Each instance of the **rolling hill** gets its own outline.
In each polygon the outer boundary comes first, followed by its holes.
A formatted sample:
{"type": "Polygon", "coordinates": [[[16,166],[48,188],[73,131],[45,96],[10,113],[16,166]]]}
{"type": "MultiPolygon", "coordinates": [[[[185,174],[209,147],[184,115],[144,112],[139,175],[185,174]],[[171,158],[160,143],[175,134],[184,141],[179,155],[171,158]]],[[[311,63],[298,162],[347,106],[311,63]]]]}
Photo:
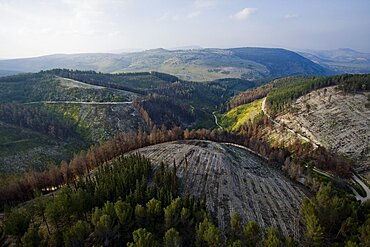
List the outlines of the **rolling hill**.
{"type": "Polygon", "coordinates": [[[344,75],[328,77],[290,77],[275,80],[268,84],[245,92],[233,98],[229,104],[230,110],[219,116],[222,127],[235,131],[248,121],[263,111],[273,122],[276,128],[265,132],[265,136],[268,140],[276,145],[293,145],[296,140],[312,143],[314,147],[322,146],[333,152],[344,155],[355,162],[355,168],[360,171],[369,169],[370,131],[370,113],[369,109],[370,101],[370,78],[368,73],[364,75],[344,75]]]}
{"type": "Polygon", "coordinates": [[[288,127],[300,132],[311,139],[314,140],[327,148],[343,154],[355,160],[358,168],[361,166],[370,167],[370,110],[366,105],[370,96],[370,92],[361,92],[349,94],[345,94],[335,86],[316,90],[298,98],[292,105],[291,110],[285,114],[280,115],[276,118],[288,127]]]}
{"type": "Polygon", "coordinates": [[[117,54],[102,53],[92,54],[77,54],[69,55],[59,54],[40,57],[20,59],[4,60],[0,60],[0,70],[13,70],[24,72],[37,72],[41,70],[47,70],[55,68],[62,68],[84,70],[91,70],[108,73],[127,72],[158,71],[175,75],[184,80],[197,81],[209,81],[226,78],[236,78],[256,81],[279,77],[294,75],[325,75],[333,72],[291,51],[283,49],[267,48],[250,48],[219,49],[173,50],[157,49],[140,52],[117,54]]]}
{"type": "Polygon", "coordinates": [[[0,131],[3,135],[3,142],[0,154],[0,170],[9,173],[23,172],[31,168],[38,169],[43,169],[54,161],[58,163],[63,159],[68,160],[76,152],[89,145],[99,143],[112,137],[121,132],[148,131],[155,126],[171,128],[178,126],[185,128],[214,127],[212,112],[234,94],[235,87],[244,88],[253,87],[253,83],[246,84],[239,81],[233,82],[218,81],[210,83],[195,83],[184,81],[180,81],[177,77],[157,72],[114,74],[97,73],[92,71],[76,71],[56,69],[42,72],[22,74],[0,78],[0,131]],[[45,152],[49,145],[50,152],[45,152]],[[46,153],[50,155],[40,155],[46,153]]]}
{"type": "Polygon", "coordinates": [[[298,52],[301,55],[322,66],[338,73],[370,73],[370,53],[364,53],[349,49],[341,48],[343,49],[329,50],[324,51],[310,50],[306,50],[298,52]]]}
{"type": "Polygon", "coordinates": [[[182,190],[189,190],[190,194],[199,197],[205,196],[207,210],[217,219],[219,227],[224,230],[229,227],[231,213],[236,212],[240,214],[244,222],[251,221],[256,221],[261,227],[265,228],[272,225],[278,227],[285,236],[294,236],[298,239],[302,234],[299,221],[291,220],[298,218],[300,204],[305,194],[299,185],[295,184],[282,175],[280,171],[268,166],[267,162],[244,148],[239,146],[207,141],[193,140],[189,141],[178,141],[150,146],[133,151],[143,155],[151,160],[155,164],[163,162],[171,167],[175,161],[177,174],[181,182],[182,190]]]}

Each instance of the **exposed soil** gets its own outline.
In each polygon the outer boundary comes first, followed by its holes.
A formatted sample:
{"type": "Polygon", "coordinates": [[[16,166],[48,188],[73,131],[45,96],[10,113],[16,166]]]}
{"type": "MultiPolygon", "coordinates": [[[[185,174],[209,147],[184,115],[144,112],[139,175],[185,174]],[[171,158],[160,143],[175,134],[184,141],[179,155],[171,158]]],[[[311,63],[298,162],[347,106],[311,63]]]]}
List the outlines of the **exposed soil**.
{"type": "Polygon", "coordinates": [[[278,117],[277,120],[284,123],[291,128],[302,133],[309,138],[332,150],[343,154],[355,160],[358,168],[370,167],[370,109],[365,107],[369,93],[345,94],[334,87],[330,87],[317,90],[299,98],[292,106],[292,110],[288,113],[278,117]]]}
{"type": "Polygon", "coordinates": [[[178,141],[150,146],[136,151],[151,159],[154,163],[158,164],[162,161],[172,167],[175,160],[177,167],[177,175],[182,181],[182,190],[188,189],[192,195],[200,197],[205,195],[207,208],[210,213],[218,219],[218,225],[225,231],[230,221],[230,213],[236,211],[241,215],[244,222],[251,220],[255,221],[262,227],[267,227],[271,225],[278,227],[285,236],[294,236],[298,239],[301,235],[299,219],[299,207],[302,200],[305,195],[300,186],[292,182],[279,171],[271,167],[261,158],[242,148],[227,144],[223,144],[207,141],[193,140],[195,141],[178,141]]]}

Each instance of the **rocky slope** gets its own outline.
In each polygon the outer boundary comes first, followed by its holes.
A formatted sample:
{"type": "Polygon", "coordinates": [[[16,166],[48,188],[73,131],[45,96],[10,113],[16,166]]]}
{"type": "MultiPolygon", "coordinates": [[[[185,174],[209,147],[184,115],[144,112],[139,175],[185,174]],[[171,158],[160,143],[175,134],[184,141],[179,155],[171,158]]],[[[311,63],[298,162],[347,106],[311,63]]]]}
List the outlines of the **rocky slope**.
{"type": "Polygon", "coordinates": [[[171,166],[176,162],[177,170],[177,176],[182,180],[182,190],[186,189],[195,196],[205,196],[207,208],[211,214],[217,218],[220,228],[224,230],[230,221],[230,214],[235,211],[241,215],[244,222],[253,220],[263,227],[271,225],[277,226],[285,236],[292,236],[299,237],[301,233],[298,220],[299,206],[304,196],[303,190],[284,176],[280,171],[268,166],[267,162],[244,148],[227,144],[223,144],[207,141],[193,140],[195,141],[179,141],[161,144],[142,148],[136,151],[142,154],[158,164],[162,161],[171,166]]]}
{"type": "Polygon", "coordinates": [[[289,112],[278,117],[277,120],[284,123],[289,127],[320,143],[324,146],[335,151],[346,155],[358,161],[359,165],[370,166],[370,109],[366,107],[370,93],[369,92],[354,94],[345,94],[341,91],[336,89],[336,87],[328,87],[322,89],[316,90],[297,99],[289,112]]]}

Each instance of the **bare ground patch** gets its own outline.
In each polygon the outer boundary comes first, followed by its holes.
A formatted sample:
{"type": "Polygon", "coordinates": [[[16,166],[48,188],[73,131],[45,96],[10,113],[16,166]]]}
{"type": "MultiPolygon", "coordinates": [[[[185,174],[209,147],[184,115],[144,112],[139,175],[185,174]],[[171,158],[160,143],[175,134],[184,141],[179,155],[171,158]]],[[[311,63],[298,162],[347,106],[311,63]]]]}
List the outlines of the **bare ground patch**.
{"type": "Polygon", "coordinates": [[[336,152],[338,152],[358,161],[358,166],[370,166],[370,109],[365,107],[369,93],[355,94],[345,94],[334,87],[329,87],[323,89],[317,90],[299,98],[292,106],[292,110],[288,113],[278,117],[278,120],[285,123],[288,127],[300,132],[311,139],[316,140],[326,147],[336,152]]]}
{"type": "Polygon", "coordinates": [[[299,221],[299,207],[304,195],[302,189],[276,170],[268,166],[262,159],[243,149],[238,147],[206,141],[179,141],[155,145],[143,148],[136,151],[151,159],[154,163],[158,164],[162,161],[172,167],[174,160],[177,165],[177,176],[182,180],[182,190],[188,189],[192,195],[199,196],[205,195],[208,211],[218,219],[218,224],[223,230],[227,229],[231,212],[237,211],[242,217],[244,222],[251,220],[256,221],[260,226],[265,227],[272,225],[278,227],[285,236],[294,236],[298,238],[302,234],[299,221]]]}

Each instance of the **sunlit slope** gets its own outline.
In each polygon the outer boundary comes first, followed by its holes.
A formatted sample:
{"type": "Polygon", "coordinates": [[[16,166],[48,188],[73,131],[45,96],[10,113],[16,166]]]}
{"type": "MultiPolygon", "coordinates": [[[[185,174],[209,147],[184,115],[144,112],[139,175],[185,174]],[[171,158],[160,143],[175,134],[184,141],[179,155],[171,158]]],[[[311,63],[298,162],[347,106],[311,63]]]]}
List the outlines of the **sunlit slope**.
{"type": "Polygon", "coordinates": [[[254,118],[258,116],[262,111],[261,109],[262,105],[263,99],[261,99],[250,103],[238,106],[238,107],[232,109],[224,114],[220,114],[218,115],[219,119],[219,124],[223,127],[232,131],[235,131],[239,130],[241,126],[248,123],[249,121],[253,122],[254,118]]]}

